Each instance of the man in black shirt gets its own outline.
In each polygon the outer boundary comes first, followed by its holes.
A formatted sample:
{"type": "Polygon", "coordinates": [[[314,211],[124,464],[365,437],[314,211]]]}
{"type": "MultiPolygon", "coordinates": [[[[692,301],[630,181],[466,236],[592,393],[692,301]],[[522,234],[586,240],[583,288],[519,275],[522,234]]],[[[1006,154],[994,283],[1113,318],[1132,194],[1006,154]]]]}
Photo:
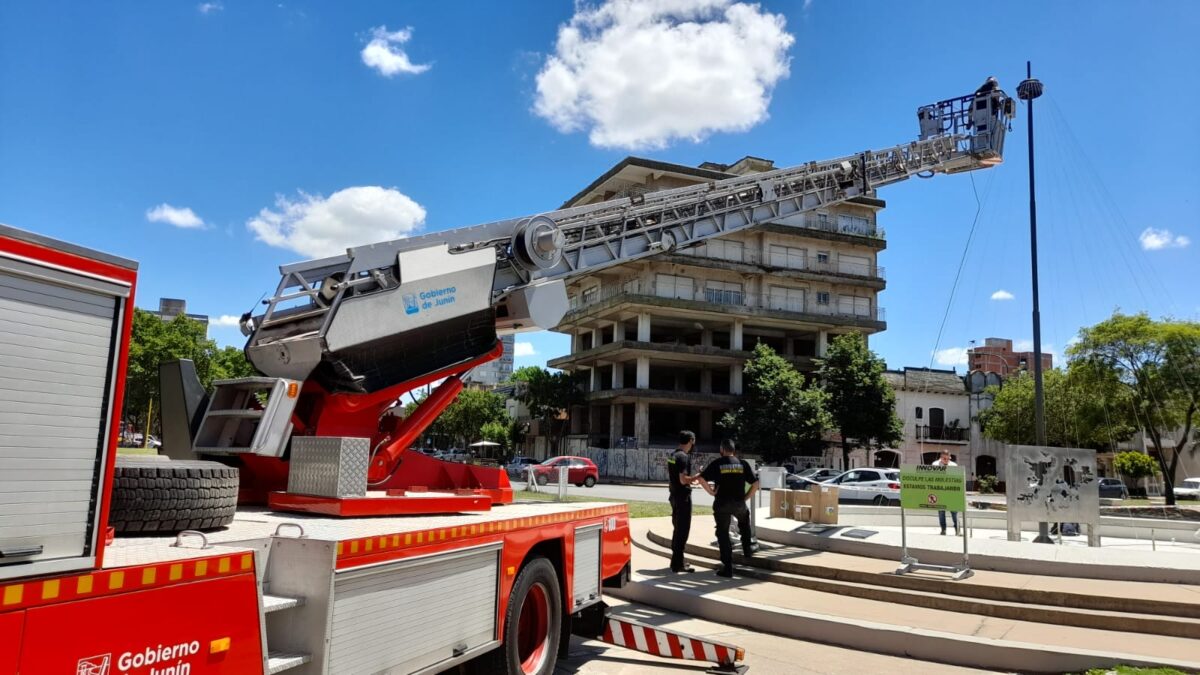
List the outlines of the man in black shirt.
{"type": "Polygon", "coordinates": [[[671,568],[673,572],[693,572],[694,568],[684,562],[684,548],[689,537],[692,512],[691,487],[696,478],[691,469],[691,454],[695,444],[695,434],[690,431],[680,431],[677,449],[667,461],[668,465],[669,498],[672,509],[672,522],[673,526],[671,568]]]}
{"type": "Polygon", "coordinates": [[[747,501],[752,498],[759,488],[758,478],[749,463],[736,457],[736,447],[733,441],[726,439],[721,442],[721,457],[710,463],[699,476],[701,485],[714,497],[713,509],[722,567],[716,574],[723,577],[733,577],[732,546],[730,534],[731,521],[736,517],[744,555],[748,558],[753,555],[753,538],[747,501]]]}

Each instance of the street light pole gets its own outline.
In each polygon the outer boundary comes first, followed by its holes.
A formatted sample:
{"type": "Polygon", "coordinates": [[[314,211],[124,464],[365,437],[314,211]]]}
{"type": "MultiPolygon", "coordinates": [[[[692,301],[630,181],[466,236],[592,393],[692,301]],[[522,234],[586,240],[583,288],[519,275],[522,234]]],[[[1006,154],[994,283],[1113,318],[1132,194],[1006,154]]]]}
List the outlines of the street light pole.
{"type": "MultiPolygon", "coordinates": [[[[1034,132],[1034,119],[1033,114],[1034,100],[1043,94],[1043,84],[1031,76],[1031,64],[1027,60],[1027,78],[1018,85],[1017,92],[1020,99],[1028,102],[1027,121],[1029,194],[1032,289],[1032,315],[1034,350],[1035,418],[1036,445],[1045,446],[1044,402],[1038,272],[1037,225],[1035,191],[1034,132]]],[[[1033,540],[1038,543],[1051,543],[1048,523],[1040,521],[1038,537],[1033,540]]]]}

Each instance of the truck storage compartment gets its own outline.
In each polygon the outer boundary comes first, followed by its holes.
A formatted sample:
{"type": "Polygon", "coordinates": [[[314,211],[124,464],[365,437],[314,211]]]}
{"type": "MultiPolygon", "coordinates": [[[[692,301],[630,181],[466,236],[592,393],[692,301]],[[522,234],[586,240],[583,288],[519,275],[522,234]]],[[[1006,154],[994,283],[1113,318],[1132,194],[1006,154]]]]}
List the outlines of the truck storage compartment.
{"type": "Polygon", "coordinates": [[[86,273],[69,271],[61,260],[33,261],[27,238],[47,245],[41,238],[0,226],[0,379],[0,579],[88,567],[95,561],[102,477],[109,443],[115,373],[122,314],[131,287],[86,273]]]}

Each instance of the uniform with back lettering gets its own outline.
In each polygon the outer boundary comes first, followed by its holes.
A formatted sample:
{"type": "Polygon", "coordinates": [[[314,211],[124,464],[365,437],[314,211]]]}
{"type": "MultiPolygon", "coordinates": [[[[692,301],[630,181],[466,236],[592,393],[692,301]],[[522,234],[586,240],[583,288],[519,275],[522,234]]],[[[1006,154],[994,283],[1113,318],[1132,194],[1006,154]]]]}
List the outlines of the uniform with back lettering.
{"type": "Polygon", "coordinates": [[[710,486],[714,499],[713,509],[722,568],[717,574],[727,577],[732,576],[732,543],[730,535],[731,522],[736,518],[744,555],[750,558],[753,554],[753,534],[751,530],[747,501],[758,488],[758,478],[750,464],[734,455],[735,447],[732,441],[722,441],[722,456],[709,464],[699,476],[710,486]]]}

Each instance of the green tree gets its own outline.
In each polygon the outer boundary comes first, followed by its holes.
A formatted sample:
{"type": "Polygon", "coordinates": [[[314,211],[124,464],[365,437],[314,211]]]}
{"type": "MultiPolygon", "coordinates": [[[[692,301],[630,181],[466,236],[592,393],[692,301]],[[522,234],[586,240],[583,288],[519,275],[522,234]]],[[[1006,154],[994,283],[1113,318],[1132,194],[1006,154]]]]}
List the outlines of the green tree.
{"type": "Polygon", "coordinates": [[[481,440],[484,440],[499,443],[501,451],[508,451],[510,446],[509,425],[503,421],[496,420],[487,422],[480,427],[480,434],[481,440]]]}
{"type": "Polygon", "coordinates": [[[569,414],[573,406],[582,404],[585,400],[579,376],[570,373],[559,371],[552,371],[536,366],[526,366],[516,370],[510,379],[517,384],[515,397],[526,405],[532,418],[540,420],[553,445],[552,449],[556,454],[569,425],[569,414]]]}
{"type": "Polygon", "coordinates": [[[215,342],[206,337],[204,325],[181,314],[168,322],[145,310],[135,309],[129,352],[125,392],[123,418],[137,428],[154,430],[157,426],[160,390],[159,385],[159,364],[165,361],[179,359],[192,359],[203,386],[208,387],[214,377],[213,361],[217,351],[215,342]]]}
{"type": "MultiPolygon", "coordinates": [[[[1136,429],[1130,422],[1128,396],[1109,373],[1078,362],[1070,364],[1066,370],[1058,368],[1045,371],[1043,376],[1046,444],[1052,447],[1070,447],[1112,450],[1120,442],[1127,440],[1136,429]]],[[[1036,445],[1036,435],[1034,411],[1035,389],[1033,375],[1024,370],[1006,381],[1003,386],[989,388],[993,398],[992,406],[979,414],[981,428],[986,436],[1012,445],[1036,445]]]]}
{"type": "Polygon", "coordinates": [[[246,358],[244,352],[241,348],[227,346],[213,354],[211,367],[213,380],[235,379],[260,376],[258,372],[246,358]]]}
{"type": "Polygon", "coordinates": [[[833,422],[825,407],[829,396],[819,388],[804,389],[804,378],[790,363],[765,344],[759,342],[744,367],[744,392],[737,407],[723,416],[719,423],[721,427],[738,438],[743,450],[758,453],[766,462],[779,462],[794,454],[803,454],[820,445],[824,433],[833,422]]]}
{"type": "Polygon", "coordinates": [[[1099,372],[1109,374],[1127,393],[1133,421],[1145,434],[1152,444],[1164,481],[1166,504],[1175,505],[1174,487],[1180,456],[1195,453],[1197,415],[1200,411],[1200,323],[1170,320],[1154,321],[1146,314],[1127,315],[1117,312],[1110,318],[1080,332],[1080,341],[1070,348],[1069,355],[1099,372]],[[1173,442],[1169,445],[1164,443],[1164,438],[1173,442]]]}
{"type": "Polygon", "coordinates": [[[885,365],[882,359],[868,349],[864,338],[855,332],[836,337],[829,347],[825,358],[818,360],[817,376],[829,398],[828,408],[833,418],[833,425],[841,435],[843,468],[849,467],[849,455],[853,447],[874,448],[892,447],[902,439],[902,423],[895,411],[895,393],[884,377],[885,365]]]}
{"type": "Polygon", "coordinates": [[[454,439],[462,442],[464,448],[469,444],[483,439],[483,428],[490,423],[506,423],[508,418],[505,410],[503,397],[492,392],[475,389],[468,389],[461,392],[439,417],[444,432],[454,439]]]}
{"type": "Polygon", "coordinates": [[[1156,462],[1143,452],[1131,451],[1117,453],[1114,457],[1113,466],[1117,472],[1131,481],[1135,482],[1142,478],[1154,475],[1158,469],[1156,462]]]}

